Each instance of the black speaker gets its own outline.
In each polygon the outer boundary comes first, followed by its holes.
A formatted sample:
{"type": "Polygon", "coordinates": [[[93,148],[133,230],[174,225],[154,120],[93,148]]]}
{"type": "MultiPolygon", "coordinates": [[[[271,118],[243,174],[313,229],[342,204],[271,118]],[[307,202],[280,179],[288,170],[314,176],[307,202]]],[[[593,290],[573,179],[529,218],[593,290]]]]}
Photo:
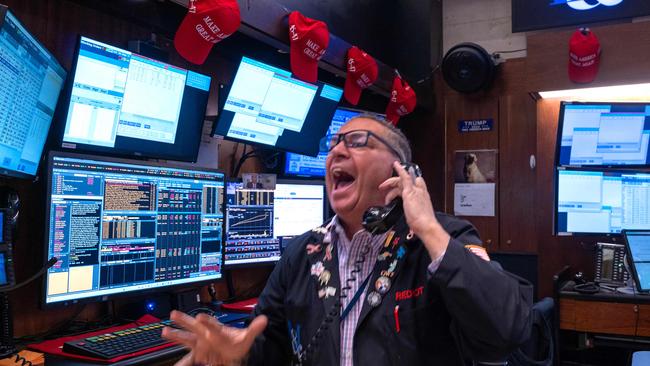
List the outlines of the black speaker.
{"type": "Polygon", "coordinates": [[[497,67],[494,58],[483,48],[479,45],[474,43],[461,43],[451,48],[444,57],[441,66],[444,79],[451,88],[462,93],[472,93],[489,88],[495,76],[497,67]]]}

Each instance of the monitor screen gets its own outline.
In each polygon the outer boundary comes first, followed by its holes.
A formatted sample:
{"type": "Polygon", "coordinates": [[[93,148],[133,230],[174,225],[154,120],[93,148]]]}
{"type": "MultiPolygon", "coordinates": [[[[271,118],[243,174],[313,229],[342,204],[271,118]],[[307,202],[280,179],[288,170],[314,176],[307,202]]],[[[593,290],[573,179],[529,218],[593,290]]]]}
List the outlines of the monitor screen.
{"type": "Polygon", "coordinates": [[[25,178],[36,174],[59,96],[67,73],[54,57],[18,20],[10,11],[0,6],[0,170],[0,174],[25,178]]]}
{"type": "MultiPolygon", "coordinates": [[[[325,164],[327,152],[319,152],[317,157],[313,157],[292,153],[287,153],[285,160],[284,174],[289,176],[312,177],[324,177],[326,169],[325,164]]],[[[326,134],[335,134],[348,120],[361,114],[370,114],[376,116],[377,118],[384,119],[385,115],[358,110],[338,108],[335,112],[326,134]]]]}
{"type": "Polygon", "coordinates": [[[7,269],[8,264],[6,262],[6,256],[4,252],[0,251],[0,286],[4,286],[9,284],[7,269]]]}
{"type": "Polygon", "coordinates": [[[650,161],[648,148],[650,137],[650,104],[634,103],[585,103],[563,102],[561,106],[558,130],[558,165],[565,166],[569,165],[574,166],[599,165],[603,166],[632,165],[648,165],[650,161]]]}
{"type": "Polygon", "coordinates": [[[630,258],[629,262],[633,265],[631,267],[638,291],[650,291],[650,232],[646,231],[626,231],[624,233],[626,245],[630,258]]]}
{"type": "Polygon", "coordinates": [[[56,153],[52,153],[49,163],[47,234],[47,258],[58,257],[58,262],[46,272],[45,303],[50,304],[142,291],[175,285],[187,285],[221,278],[221,246],[223,225],[224,175],[217,171],[156,165],[124,160],[56,153]]]}
{"type": "Polygon", "coordinates": [[[226,235],[224,247],[224,266],[230,266],[269,263],[274,263],[280,259],[280,246],[279,241],[274,234],[274,191],[263,189],[246,189],[241,182],[229,182],[226,186],[226,235]]]}
{"type": "Polygon", "coordinates": [[[324,136],[343,93],[342,89],[319,82],[317,85],[304,82],[292,77],[290,72],[249,58],[243,57],[219,115],[219,117],[212,134],[224,136],[229,139],[273,147],[287,151],[316,156],[318,152],[320,139],[324,136]]]}
{"type": "Polygon", "coordinates": [[[618,171],[574,170],[559,168],[557,174],[556,201],[556,234],[561,235],[584,234],[613,234],[620,233],[622,229],[650,229],[650,199],[650,173],[630,171],[618,171]]]}
{"type": "Polygon", "coordinates": [[[72,76],[68,84],[65,123],[62,133],[62,147],[116,155],[137,156],[187,161],[196,161],[209,93],[211,77],[168,64],[116,47],[81,36],[79,43],[72,76]]]}
{"type": "Polygon", "coordinates": [[[273,217],[274,225],[274,236],[280,240],[282,250],[284,249],[289,240],[323,224],[325,217],[326,202],[325,198],[326,196],[324,182],[306,182],[293,182],[277,183],[274,198],[274,213],[273,217]]]}

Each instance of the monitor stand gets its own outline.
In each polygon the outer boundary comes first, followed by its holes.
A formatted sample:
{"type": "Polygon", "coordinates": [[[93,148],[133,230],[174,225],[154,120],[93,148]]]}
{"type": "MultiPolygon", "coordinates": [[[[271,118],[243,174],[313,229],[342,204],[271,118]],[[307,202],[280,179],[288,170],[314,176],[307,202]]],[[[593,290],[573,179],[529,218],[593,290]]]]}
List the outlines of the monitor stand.
{"type": "Polygon", "coordinates": [[[203,306],[199,300],[199,288],[186,290],[175,292],[159,292],[153,293],[147,296],[140,296],[126,300],[114,300],[114,305],[118,319],[129,320],[134,320],[138,319],[144,315],[148,314],[160,319],[168,319],[172,310],[179,310],[187,313],[203,306]]]}

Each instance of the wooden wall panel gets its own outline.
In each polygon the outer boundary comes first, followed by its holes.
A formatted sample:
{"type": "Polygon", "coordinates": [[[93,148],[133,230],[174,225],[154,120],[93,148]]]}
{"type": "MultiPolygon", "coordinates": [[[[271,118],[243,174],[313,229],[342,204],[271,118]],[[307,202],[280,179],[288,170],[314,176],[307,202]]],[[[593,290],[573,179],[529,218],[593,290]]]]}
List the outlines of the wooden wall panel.
{"type": "Polygon", "coordinates": [[[567,69],[568,59],[568,46],[569,40],[574,30],[563,30],[533,33],[527,37],[528,48],[526,62],[527,91],[536,91],[570,89],[588,86],[589,87],[638,83],[650,81],[650,74],[646,71],[650,69],[650,43],[650,22],[644,22],[599,26],[591,28],[599,39],[602,51],[601,61],[598,75],[594,82],[587,85],[575,84],[568,79],[567,69]]]}
{"type": "MultiPolygon", "coordinates": [[[[500,128],[498,98],[494,96],[477,97],[457,95],[452,94],[445,97],[444,103],[447,144],[446,170],[445,174],[447,182],[446,189],[446,207],[448,212],[453,213],[454,187],[455,151],[464,150],[498,149],[499,143],[498,129],[500,128]],[[458,120],[485,119],[490,117],[495,121],[492,131],[459,133],[458,128],[458,120]]],[[[496,203],[494,217],[480,217],[476,216],[464,217],[472,222],[478,229],[485,246],[490,250],[496,250],[499,242],[499,207],[496,203]]],[[[495,178],[497,182],[495,197],[495,202],[499,202],[499,168],[497,159],[495,178]]]]}
{"type": "Polygon", "coordinates": [[[536,155],[536,102],[529,94],[520,93],[514,95],[502,96],[499,100],[499,194],[502,198],[499,202],[499,221],[500,235],[499,250],[509,252],[520,252],[537,253],[537,241],[536,218],[533,210],[535,198],[536,184],[536,171],[530,165],[530,157],[536,155]]]}

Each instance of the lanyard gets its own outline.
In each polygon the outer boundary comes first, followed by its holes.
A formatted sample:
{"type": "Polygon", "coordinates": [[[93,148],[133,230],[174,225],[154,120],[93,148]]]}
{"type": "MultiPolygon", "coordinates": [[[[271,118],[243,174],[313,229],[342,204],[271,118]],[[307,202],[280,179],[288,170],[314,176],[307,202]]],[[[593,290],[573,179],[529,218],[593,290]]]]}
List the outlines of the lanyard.
{"type": "Polygon", "coordinates": [[[368,283],[370,278],[372,275],[372,270],[370,274],[369,274],[361,285],[356,292],[346,307],[343,311],[340,317],[340,320],[342,323],[352,309],[361,296],[361,295],[364,291],[368,283]]]}

